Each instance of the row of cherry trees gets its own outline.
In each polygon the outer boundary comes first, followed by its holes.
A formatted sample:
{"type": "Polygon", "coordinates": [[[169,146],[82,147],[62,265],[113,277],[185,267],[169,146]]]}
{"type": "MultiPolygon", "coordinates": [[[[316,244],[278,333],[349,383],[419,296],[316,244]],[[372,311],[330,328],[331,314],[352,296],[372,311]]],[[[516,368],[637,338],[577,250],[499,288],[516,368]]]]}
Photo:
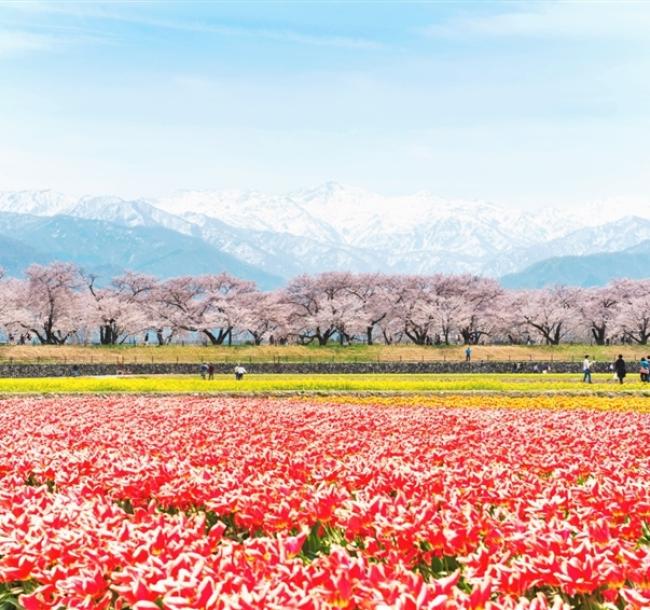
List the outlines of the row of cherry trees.
{"type": "Polygon", "coordinates": [[[377,343],[410,342],[421,345],[460,342],[469,344],[498,343],[625,342],[647,344],[650,337],[650,281],[618,280],[603,288],[584,289],[563,287],[525,291],[504,290],[495,280],[469,275],[410,276],[335,272],[294,278],[285,288],[270,292],[258,291],[253,283],[227,275],[187,276],[164,280],[130,271],[103,285],[96,277],[64,262],[43,266],[34,264],[26,270],[24,279],[0,278],[0,325],[6,336],[34,339],[44,344],[99,341],[104,344],[118,344],[133,340],[162,344],[180,340],[200,340],[217,345],[237,341],[283,343],[287,342],[327,344],[332,341],[377,343]]]}

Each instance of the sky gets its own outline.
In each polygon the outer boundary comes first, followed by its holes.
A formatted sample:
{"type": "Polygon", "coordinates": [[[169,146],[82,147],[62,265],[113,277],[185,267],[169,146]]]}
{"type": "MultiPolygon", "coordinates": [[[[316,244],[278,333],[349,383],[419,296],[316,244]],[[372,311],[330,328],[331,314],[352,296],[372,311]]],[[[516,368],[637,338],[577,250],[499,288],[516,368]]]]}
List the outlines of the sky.
{"type": "Polygon", "coordinates": [[[252,189],[281,193],[333,180],[389,195],[428,191],[440,197],[483,200],[520,209],[624,202],[650,203],[650,2],[514,2],[66,2],[0,2],[0,191],[49,188],[73,195],[112,194],[124,197],[158,197],[180,190],[252,189]]]}

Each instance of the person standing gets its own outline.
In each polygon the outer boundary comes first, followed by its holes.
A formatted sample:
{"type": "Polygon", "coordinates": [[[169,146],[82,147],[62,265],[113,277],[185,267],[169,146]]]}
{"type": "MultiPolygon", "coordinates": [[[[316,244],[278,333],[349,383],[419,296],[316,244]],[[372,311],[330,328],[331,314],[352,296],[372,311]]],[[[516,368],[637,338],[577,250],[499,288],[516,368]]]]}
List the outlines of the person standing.
{"type": "Polygon", "coordinates": [[[592,383],[591,370],[592,364],[589,359],[589,355],[585,355],[583,362],[583,383],[585,382],[590,384],[592,383]]]}
{"type": "Polygon", "coordinates": [[[466,362],[470,362],[471,360],[472,350],[470,346],[467,346],[466,350],[465,348],[465,360],[466,362]]]}
{"type": "Polygon", "coordinates": [[[640,370],[639,368],[640,378],[641,382],[647,382],[649,377],[650,371],[650,363],[646,357],[642,356],[640,360],[640,370]]]}
{"type": "Polygon", "coordinates": [[[625,378],[627,373],[626,369],[626,365],[624,360],[622,354],[619,354],[617,359],[614,363],[614,369],[616,376],[618,379],[620,384],[623,384],[625,378]]]}
{"type": "Polygon", "coordinates": [[[199,368],[201,378],[205,380],[208,372],[208,367],[207,363],[203,362],[200,366],[200,370],[199,368]]]}
{"type": "Polygon", "coordinates": [[[214,364],[210,363],[208,366],[208,380],[213,380],[214,378],[215,367],[214,364]]]}

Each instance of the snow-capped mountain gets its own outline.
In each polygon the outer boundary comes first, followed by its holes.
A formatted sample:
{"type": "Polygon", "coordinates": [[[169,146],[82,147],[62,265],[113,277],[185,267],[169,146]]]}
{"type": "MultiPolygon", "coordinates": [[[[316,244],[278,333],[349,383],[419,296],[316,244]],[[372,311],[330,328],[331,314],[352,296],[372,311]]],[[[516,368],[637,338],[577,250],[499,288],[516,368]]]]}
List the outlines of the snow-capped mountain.
{"type": "Polygon", "coordinates": [[[75,204],[75,200],[62,194],[49,190],[40,190],[38,191],[30,191],[0,192],[0,211],[5,212],[28,214],[39,216],[51,216],[63,213],[75,204]]]}
{"type": "Polygon", "coordinates": [[[231,226],[243,229],[275,232],[303,236],[309,233],[321,235],[326,239],[336,239],[336,232],[290,197],[269,196],[256,192],[225,191],[216,193],[185,192],[171,200],[163,200],[159,202],[160,207],[181,215],[190,217],[197,214],[218,219],[231,226]]]}
{"type": "Polygon", "coordinates": [[[84,197],[77,202],[67,208],[63,213],[70,216],[96,220],[103,220],[131,227],[138,226],[160,226],[186,234],[191,234],[193,230],[193,224],[179,217],[168,213],[156,207],[146,200],[141,199],[129,201],[114,197],[84,197]]]}
{"type": "Polygon", "coordinates": [[[579,214],[570,210],[549,208],[532,212],[515,210],[482,201],[446,200],[424,191],[404,196],[384,196],[361,189],[330,182],[314,188],[295,191],[282,195],[248,191],[185,191],[157,200],[88,196],[77,200],[51,191],[0,192],[0,212],[48,216],[65,216],[111,223],[125,227],[157,227],[197,239],[217,250],[270,274],[287,278],[300,273],[337,269],[410,273],[455,272],[472,272],[495,276],[516,271],[550,256],[577,255],[623,250],[650,238],[650,218],[629,215],[625,206],[581,209],[579,214]]]}
{"type": "Polygon", "coordinates": [[[593,227],[583,227],[551,240],[510,250],[498,255],[486,265],[486,269],[497,275],[518,270],[543,260],[563,256],[584,256],[596,253],[619,252],[650,239],[650,219],[642,218],[635,216],[626,216],[617,220],[593,227]]]}

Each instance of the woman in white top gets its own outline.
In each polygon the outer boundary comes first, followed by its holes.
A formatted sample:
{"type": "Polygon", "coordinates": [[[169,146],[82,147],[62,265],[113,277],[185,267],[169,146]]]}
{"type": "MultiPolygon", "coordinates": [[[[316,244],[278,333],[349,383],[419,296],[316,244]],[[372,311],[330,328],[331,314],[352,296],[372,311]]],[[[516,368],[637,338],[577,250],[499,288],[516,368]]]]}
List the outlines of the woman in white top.
{"type": "Polygon", "coordinates": [[[589,355],[585,355],[583,363],[583,382],[592,383],[591,372],[591,366],[592,364],[589,359],[589,355]]]}

